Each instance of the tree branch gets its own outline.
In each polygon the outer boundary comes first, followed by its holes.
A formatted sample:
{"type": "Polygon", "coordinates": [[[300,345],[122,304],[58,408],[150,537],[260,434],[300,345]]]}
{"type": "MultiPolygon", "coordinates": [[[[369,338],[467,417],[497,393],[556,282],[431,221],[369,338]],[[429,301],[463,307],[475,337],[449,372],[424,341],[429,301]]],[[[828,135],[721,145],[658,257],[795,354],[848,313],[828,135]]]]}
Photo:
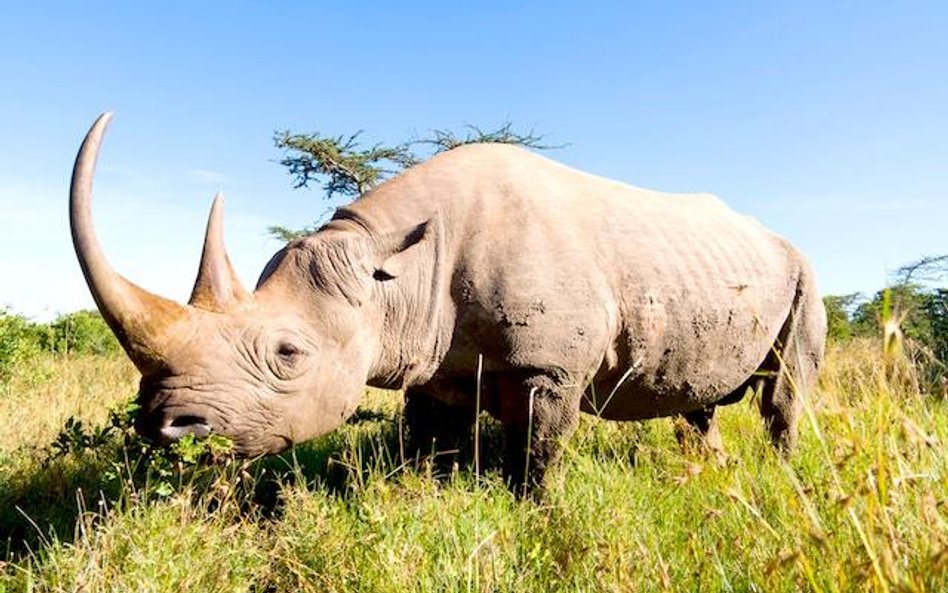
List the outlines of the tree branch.
{"type": "Polygon", "coordinates": [[[932,256],[927,256],[909,264],[902,266],[895,271],[894,275],[898,284],[903,284],[907,285],[911,283],[913,279],[924,282],[936,282],[948,278],[948,254],[944,255],[932,256]]]}
{"type": "MultiPolygon", "coordinates": [[[[537,150],[546,150],[563,147],[543,144],[543,136],[537,135],[532,131],[522,134],[513,130],[512,124],[507,123],[495,129],[486,131],[474,125],[464,126],[467,131],[462,137],[448,130],[432,130],[429,137],[392,145],[376,144],[366,149],[359,146],[361,131],[349,136],[326,137],[318,133],[294,134],[289,131],[277,132],[274,136],[274,144],[286,152],[279,162],[286,167],[293,178],[293,188],[309,187],[310,182],[319,182],[327,200],[338,195],[358,197],[394,175],[421,162],[431,156],[471,143],[497,143],[517,145],[537,150]]],[[[276,226],[267,230],[272,236],[287,242],[314,231],[314,226],[297,230],[276,226]]]]}

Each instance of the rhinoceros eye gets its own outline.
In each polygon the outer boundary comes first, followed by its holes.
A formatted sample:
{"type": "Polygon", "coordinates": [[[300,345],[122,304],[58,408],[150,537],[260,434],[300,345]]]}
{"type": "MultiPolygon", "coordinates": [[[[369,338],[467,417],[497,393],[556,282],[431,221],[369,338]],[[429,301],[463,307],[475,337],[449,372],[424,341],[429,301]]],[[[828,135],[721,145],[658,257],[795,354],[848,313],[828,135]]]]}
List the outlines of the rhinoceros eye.
{"type": "Polygon", "coordinates": [[[283,363],[294,364],[304,353],[297,347],[291,343],[287,342],[281,342],[278,347],[276,353],[283,363]]]}
{"type": "Polygon", "coordinates": [[[291,342],[281,340],[275,344],[267,361],[269,367],[271,371],[278,379],[290,381],[296,378],[304,370],[304,365],[301,364],[306,355],[306,352],[291,342]]]}
{"type": "Polygon", "coordinates": [[[306,361],[314,351],[315,345],[291,331],[282,331],[266,337],[261,339],[266,345],[261,353],[264,361],[269,370],[275,378],[285,381],[291,381],[299,377],[307,368],[306,361]]]}

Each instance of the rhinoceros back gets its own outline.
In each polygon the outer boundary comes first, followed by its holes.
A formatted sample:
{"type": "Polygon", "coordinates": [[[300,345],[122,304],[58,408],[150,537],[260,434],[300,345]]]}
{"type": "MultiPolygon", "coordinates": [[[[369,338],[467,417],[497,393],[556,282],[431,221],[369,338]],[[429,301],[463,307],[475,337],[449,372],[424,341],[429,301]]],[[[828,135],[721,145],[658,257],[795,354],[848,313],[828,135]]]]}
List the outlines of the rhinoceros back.
{"type": "Polygon", "coordinates": [[[572,375],[592,375],[594,389],[601,400],[616,390],[603,414],[612,417],[645,417],[715,401],[741,385],[761,364],[788,315],[799,280],[802,258],[784,241],[752,219],[735,213],[714,196],[670,194],[646,190],[586,174],[517,148],[499,145],[472,145],[437,156],[347,207],[343,213],[374,233],[390,232],[439,215],[444,223],[443,257],[448,264],[453,334],[441,373],[465,373],[484,354],[489,368],[554,368],[572,375]]]}

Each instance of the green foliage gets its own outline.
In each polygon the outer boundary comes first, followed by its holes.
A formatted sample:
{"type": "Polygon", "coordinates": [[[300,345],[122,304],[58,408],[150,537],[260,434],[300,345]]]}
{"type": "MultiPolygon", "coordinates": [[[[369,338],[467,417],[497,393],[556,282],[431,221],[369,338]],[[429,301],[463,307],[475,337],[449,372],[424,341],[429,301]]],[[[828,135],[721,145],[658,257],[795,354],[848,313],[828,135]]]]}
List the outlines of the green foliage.
{"type": "Polygon", "coordinates": [[[824,297],[823,301],[827,317],[828,333],[828,337],[833,340],[844,340],[853,337],[853,329],[850,317],[854,305],[860,297],[859,293],[844,295],[829,295],[824,297]]]}
{"type": "Polygon", "coordinates": [[[854,333],[861,336],[881,335],[884,321],[890,315],[896,316],[900,322],[900,326],[905,337],[925,346],[931,346],[934,341],[932,321],[929,315],[932,304],[932,293],[917,285],[898,285],[878,291],[872,298],[858,305],[853,313],[852,322],[854,333]]]}
{"type": "MultiPolygon", "coordinates": [[[[554,147],[542,144],[542,137],[531,133],[522,134],[514,131],[510,123],[493,130],[484,130],[475,126],[468,126],[465,135],[461,136],[446,130],[434,130],[430,136],[391,145],[378,143],[366,148],[359,144],[360,132],[347,136],[325,136],[319,133],[299,134],[283,131],[274,136],[275,145],[286,152],[280,163],[287,168],[294,181],[294,188],[308,187],[314,181],[319,183],[327,199],[336,196],[357,197],[403,170],[421,162],[432,155],[468,144],[479,142],[513,144],[541,150],[554,147]]],[[[312,232],[316,228],[290,229],[274,225],[267,230],[276,238],[288,242],[312,232]]]]}
{"type": "Polygon", "coordinates": [[[837,296],[828,296],[824,298],[828,322],[828,336],[831,341],[844,341],[854,338],[883,337],[885,351],[893,354],[895,350],[904,351],[920,371],[918,377],[931,392],[941,392],[943,383],[948,375],[948,290],[937,288],[932,290],[917,284],[899,284],[879,291],[867,300],[856,294],[837,296]]]}
{"type": "Polygon", "coordinates": [[[139,436],[133,429],[134,420],[139,410],[138,404],[132,401],[109,410],[107,422],[103,425],[87,427],[83,421],[70,416],[52,443],[46,464],[54,463],[58,459],[79,455],[105,456],[109,468],[104,475],[108,480],[117,480],[128,474],[144,478],[140,482],[148,485],[145,495],[165,497],[178,491],[171,478],[179,476],[178,484],[188,483],[211,470],[207,464],[232,458],[233,442],[225,436],[215,434],[201,440],[189,434],[167,448],[157,446],[139,436]],[[180,475],[185,469],[191,473],[188,480],[181,480],[180,475]],[[123,450],[122,458],[113,458],[116,450],[123,450]]]}
{"type": "Polygon", "coordinates": [[[933,291],[928,302],[926,311],[929,319],[932,333],[932,348],[936,357],[943,362],[948,363],[948,289],[939,288],[933,291]]]}
{"type": "Polygon", "coordinates": [[[377,144],[369,148],[362,148],[358,141],[361,131],[349,136],[325,137],[318,133],[304,134],[293,134],[287,130],[274,136],[275,145],[289,153],[280,162],[295,177],[294,188],[306,187],[315,179],[321,179],[327,199],[339,194],[353,196],[362,194],[393,174],[418,162],[407,143],[390,146],[377,144]]]}
{"type": "Polygon", "coordinates": [[[293,241],[304,237],[313,233],[318,228],[315,226],[310,226],[297,229],[290,229],[280,226],[271,226],[267,228],[267,232],[273,237],[285,243],[289,243],[293,241]]]}
{"type": "Polygon", "coordinates": [[[935,358],[943,363],[948,364],[948,291],[943,286],[948,277],[948,255],[924,256],[896,270],[895,277],[899,287],[911,287],[917,294],[911,299],[908,307],[902,306],[903,309],[909,309],[909,321],[916,321],[915,326],[908,331],[906,335],[916,334],[916,338],[928,348],[935,358]],[[924,319],[924,323],[918,323],[916,319],[924,319]]]}
{"type": "Polygon", "coordinates": [[[12,314],[0,308],[0,385],[9,380],[17,367],[40,351],[42,329],[21,316],[12,314]]]}
{"type": "Polygon", "coordinates": [[[46,350],[62,354],[105,354],[116,353],[121,350],[120,345],[99,312],[92,310],[83,310],[60,316],[48,326],[43,345],[46,350]]]}
{"type": "Polygon", "coordinates": [[[118,353],[121,349],[116,339],[100,314],[96,311],[80,311],[62,315],[49,324],[35,323],[23,317],[0,309],[0,385],[9,380],[14,372],[42,352],[61,354],[93,354],[102,355],[118,353]]]}

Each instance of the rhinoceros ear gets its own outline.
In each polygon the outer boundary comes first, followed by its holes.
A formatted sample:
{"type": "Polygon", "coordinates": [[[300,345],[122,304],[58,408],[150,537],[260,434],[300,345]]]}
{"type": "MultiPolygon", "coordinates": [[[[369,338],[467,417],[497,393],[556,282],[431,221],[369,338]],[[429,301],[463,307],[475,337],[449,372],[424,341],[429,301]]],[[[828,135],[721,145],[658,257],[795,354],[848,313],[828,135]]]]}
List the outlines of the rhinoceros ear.
{"type": "Polygon", "coordinates": [[[379,241],[379,248],[373,277],[377,280],[382,281],[391,280],[400,276],[423,246],[433,242],[434,226],[433,218],[409,229],[388,234],[379,241]]]}

